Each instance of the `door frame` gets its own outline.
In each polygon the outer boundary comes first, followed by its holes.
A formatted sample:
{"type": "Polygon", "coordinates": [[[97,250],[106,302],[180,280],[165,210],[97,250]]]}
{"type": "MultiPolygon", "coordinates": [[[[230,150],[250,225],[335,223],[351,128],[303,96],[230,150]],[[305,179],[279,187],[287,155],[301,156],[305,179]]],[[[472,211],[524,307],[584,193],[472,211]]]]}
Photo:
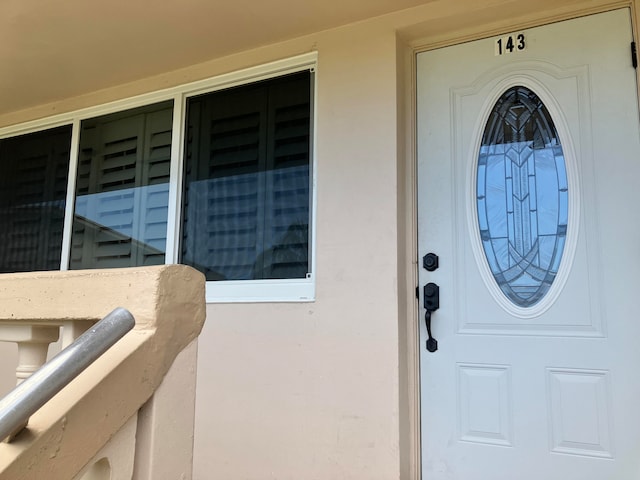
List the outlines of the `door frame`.
{"type": "MultiPolygon", "coordinates": [[[[421,480],[420,364],[420,352],[419,321],[422,310],[416,298],[420,265],[418,242],[417,194],[418,190],[417,155],[416,57],[418,53],[543,25],[627,7],[631,16],[633,38],[637,40],[640,21],[640,0],[580,0],[573,4],[558,7],[556,0],[514,0],[498,7],[489,5],[487,0],[465,0],[462,5],[452,6],[445,0],[437,1],[423,6],[434,11],[429,20],[397,30],[398,127],[399,221],[399,256],[402,260],[399,266],[399,305],[400,331],[399,363],[400,375],[399,393],[400,433],[400,479],[421,480]]],[[[640,100],[640,68],[636,68],[636,81],[640,100]]]]}

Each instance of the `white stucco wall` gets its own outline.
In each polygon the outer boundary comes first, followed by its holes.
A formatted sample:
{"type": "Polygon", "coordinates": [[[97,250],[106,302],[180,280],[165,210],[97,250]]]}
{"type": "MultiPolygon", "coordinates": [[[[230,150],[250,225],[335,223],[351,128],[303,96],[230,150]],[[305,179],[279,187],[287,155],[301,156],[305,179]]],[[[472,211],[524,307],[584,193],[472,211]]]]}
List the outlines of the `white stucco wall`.
{"type": "Polygon", "coordinates": [[[435,0],[417,8],[220,59],[28,111],[0,117],[0,126],[56,112],[76,109],[213,76],[311,51],[318,51],[317,88],[317,153],[316,301],[308,303],[210,304],[207,308],[207,320],[199,340],[194,463],[194,479],[392,479],[407,471],[406,464],[401,465],[400,445],[406,452],[408,432],[418,421],[407,416],[408,391],[413,387],[407,373],[407,339],[414,321],[412,310],[413,243],[410,187],[415,181],[412,175],[410,131],[397,127],[411,112],[402,110],[411,99],[411,70],[405,71],[404,43],[436,45],[506,30],[505,25],[535,23],[572,15],[575,9],[584,13],[614,1],[570,2],[510,0],[491,2],[435,0]]]}
{"type": "MultiPolygon", "coordinates": [[[[316,240],[317,264],[316,301],[307,303],[209,304],[207,310],[207,322],[199,341],[194,468],[194,479],[335,478],[390,479],[399,476],[398,283],[398,217],[396,61],[396,35],[388,23],[373,21],[329,31],[202,64],[141,83],[122,86],[35,110],[27,117],[79,108],[274,61],[312,51],[318,51],[316,120],[317,208],[316,240]]],[[[2,347],[8,389],[13,382],[12,375],[15,345],[2,347]]]]}
{"type": "Polygon", "coordinates": [[[395,40],[392,30],[381,34],[368,28],[352,27],[326,33],[305,41],[318,49],[317,158],[317,295],[314,303],[208,305],[207,323],[200,339],[195,442],[195,479],[217,478],[348,478],[389,479],[398,477],[398,361],[396,189],[395,40]]]}

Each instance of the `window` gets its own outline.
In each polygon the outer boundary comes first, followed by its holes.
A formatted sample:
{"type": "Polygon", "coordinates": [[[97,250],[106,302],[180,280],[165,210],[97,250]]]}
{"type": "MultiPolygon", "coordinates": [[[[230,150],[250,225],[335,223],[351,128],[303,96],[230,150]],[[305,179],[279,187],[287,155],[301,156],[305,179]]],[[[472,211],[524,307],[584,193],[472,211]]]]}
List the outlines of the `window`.
{"type": "Polygon", "coordinates": [[[83,121],[81,125],[70,265],[70,269],[95,268],[108,268],[164,264],[167,233],[167,220],[171,148],[172,102],[165,102],[160,104],[83,121]]]}
{"type": "Polygon", "coordinates": [[[232,280],[305,278],[310,271],[308,251],[310,194],[309,179],[310,100],[310,72],[306,72],[191,98],[187,105],[187,126],[181,262],[199,268],[209,280],[232,280]]]}
{"type": "Polygon", "coordinates": [[[59,269],[61,254],[71,139],[71,127],[65,126],[44,131],[0,140],[0,272],[21,272],[59,269]]]}
{"type": "Polygon", "coordinates": [[[539,97],[526,86],[517,86],[509,89],[498,99],[488,118],[478,156],[476,193],[479,232],[488,265],[498,286],[509,300],[518,307],[532,307],[542,300],[551,288],[559,270],[567,234],[569,195],[565,158],[556,128],[549,112],[539,97]]]}
{"type": "Polygon", "coordinates": [[[46,129],[47,121],[0,130],[0,272],[64,269],[109,268],[177,263],[189,264],[206,274],[208,301],[301,301],[313,299],[313,190],[312,145],[315,53],[107,106],[77,112],[50,120],[61,126],[46,129]],[[34,132],[16,136],[17,131],[34,132]]]}

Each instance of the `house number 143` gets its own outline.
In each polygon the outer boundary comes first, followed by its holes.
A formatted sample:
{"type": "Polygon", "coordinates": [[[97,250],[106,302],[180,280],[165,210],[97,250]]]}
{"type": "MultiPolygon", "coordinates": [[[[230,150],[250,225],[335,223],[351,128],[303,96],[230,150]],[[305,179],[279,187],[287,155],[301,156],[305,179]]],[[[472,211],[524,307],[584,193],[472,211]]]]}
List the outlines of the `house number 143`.
{"type": "Polygon", "coordinates": [[[499,56],[524,50],[526,46],[525,38],[524,34],[520,33],[498,38],[495,42],[495,55],[499,56]]]}

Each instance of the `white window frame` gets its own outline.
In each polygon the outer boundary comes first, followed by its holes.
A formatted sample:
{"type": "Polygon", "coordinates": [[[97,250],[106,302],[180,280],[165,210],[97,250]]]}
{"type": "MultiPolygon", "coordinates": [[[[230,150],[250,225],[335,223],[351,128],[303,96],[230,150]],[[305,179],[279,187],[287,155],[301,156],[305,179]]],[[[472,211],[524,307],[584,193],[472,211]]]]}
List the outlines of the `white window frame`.
{"type": "MultiPolygon", "coordinates": [[[[166,249],[165,264],[177,264],[179,256],[184,154],[184,137],[186,105],[190,97],[307,70],[315,72],[317,67],[317,51],[261,65],[158,91],[16,125],[0,128],[0,139],[44,130],[64,125],[72,125],[72,131],[65,215],[60,270],[68,270],[71,241],[81,121],[99,116],[170,100],[174,101],[166,249]]],[[[315,300],[316,250],[316,218],[317,204],[316,183],[317,179],[316,144],[316,128],[317,78],[312,81],[311,117],[312,123],[310,154],[310,185],[311,189],[310,208],[311,246],[309,250],[311,271],[304,279],[206,281],[206,303],[281,302],[310,302],[315,300]]]]}

